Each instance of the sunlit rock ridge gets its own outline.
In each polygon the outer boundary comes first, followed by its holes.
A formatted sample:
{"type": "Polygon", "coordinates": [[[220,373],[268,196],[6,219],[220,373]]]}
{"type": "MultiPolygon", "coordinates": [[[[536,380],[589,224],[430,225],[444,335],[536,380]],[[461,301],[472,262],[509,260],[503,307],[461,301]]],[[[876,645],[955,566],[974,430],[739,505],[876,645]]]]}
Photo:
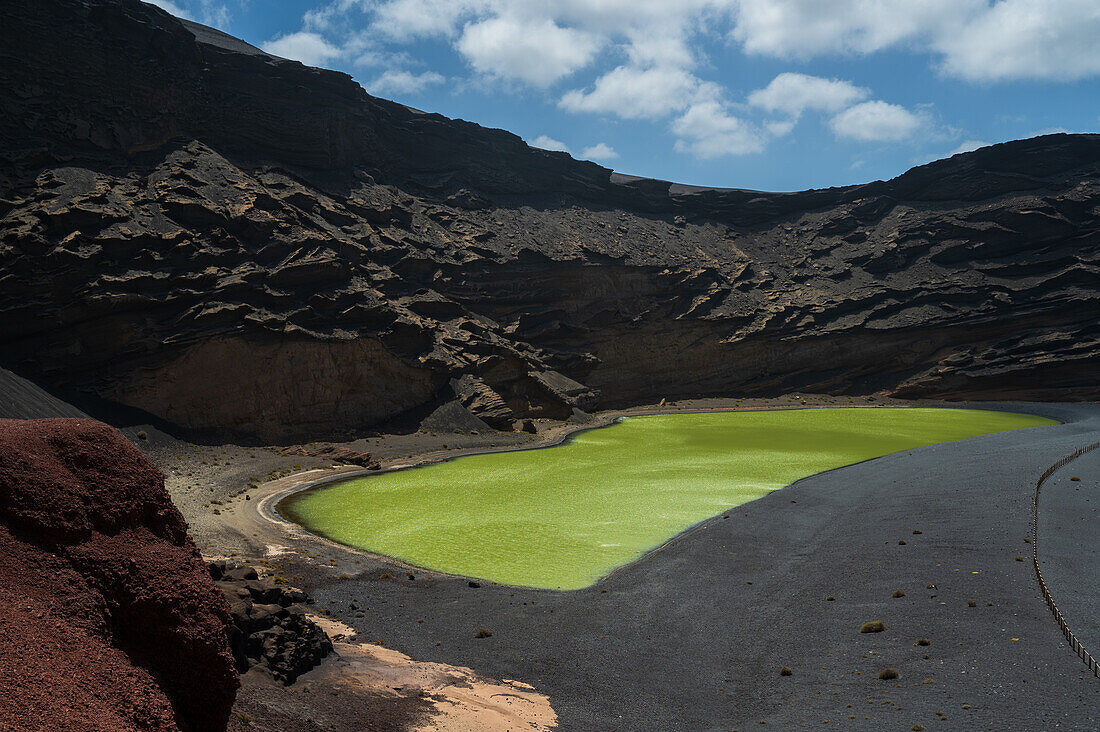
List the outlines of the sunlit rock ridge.
{"type": "Polygon", "coordinates": [[[13,0],[0,13],[0,364],[49,388],[144,410],[180,428],[274,442],[343,435],[457,402],[490,424],[666,398],[774,393],[789,390],[949,398],[1098,399],[1100,135],[1052,135],[989,147],[922,166],[886,182],[794,193],[697,188],[617,175],[599,165],[528,147],[518,136],[373,98],[346,75],[272,57],[245,43],[133,0],[13,0]]]}

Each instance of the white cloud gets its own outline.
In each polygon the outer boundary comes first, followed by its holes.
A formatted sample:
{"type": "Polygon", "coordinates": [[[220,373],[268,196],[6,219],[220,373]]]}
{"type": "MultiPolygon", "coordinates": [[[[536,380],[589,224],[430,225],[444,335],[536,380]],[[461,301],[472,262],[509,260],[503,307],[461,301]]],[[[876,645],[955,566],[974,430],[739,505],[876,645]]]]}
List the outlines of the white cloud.
{"type": "Polygon", "coordinates": [[[598,51],[603,42],[599,36],[577,29],[561,27],[549,19],[524,20],[499,16],[465,26],[455,46],[475,69],[485,75],[522,81],[538,87],[545,87],[587,65],[598,51]]]}
{"type": "Polygon", "coordinates": [[[341,49],[326,41],[320,34],[306,31],[299,32],[278,36],[261,45],[263,50],[280,57],[296,60],[310,66],[323,66],[330,61],[337,59],[343,55],[341,49]]]}
{"type": "Polygon", "coordinates": [[[752,91],[748,97],[748,102],[769,112],[783,112],[797,119],[806,109],[828,112],[836,112],[866,98],[869,94],[868,90],[854,85],[850,82],[836,79],[829,79],[797,73],[788,72],[779,74],[765,88],[752,91]]]}
{"type": "Polygon", "coordinates": [[[592,91],[570,90],[561,99],[558,105],[569,111],[576,112],[606,113],[629,119],[644,118],[657,118],[687,106],[699,88],[701,82],[686,70],[670,67],[641,68],[620,66],[598,78],[592,91]]]}
{"type": "Polygon", "coordinates": [[[970,9],[985,5],[985,0],[831,0],[825,8],[819,0],[740,0],[733,37],[740,42],[748,53],[788,58],[806,58],[833,53],[871,53],[908,40],[923,33],[946,26],[970,9]]]}
{"type": "Polygon", "coordinates": [[[1012,79],[1032,79],[1075,80],[1100,74],[1100,4],[1094,0],[1001,0],[965,25],[941,34],[932,45],[944,55],[942,69],[951,75],[974,81],[1000,81],[1012,79]]]}
{"type": "Polygon", "coordinates": [[[790,133],[795,126],[796,122],[794,119],[788,119],[784,120],[772,120],[765,123],[765,128],[772,137],[782,137],[790,133]]]}
{"type": "Polygon", "coordinates": [[[609,160],[618,158],[619,154],[610,146],[603,142],[586,148],[581,153],[581,158],[589,160],[609,160]]]}
{"type": "Polygon", "coordinates": [[[850,0],[832,0],[825,10],[819,0],[739,0],[732,35],[747,53],[790,59],[805,59],[832,54],[868,54],[890,48],[915,50],[940,56],[939,68],[946,73],[970,81],[998,81],[1021,79],[1075,80],[1100,75],[1100,5],[1094,0],[850,0]]]}
{"type": "Polygon", "coordinates": [[[231,14],[226,5],[217,3],[212,0],[197,0],[197,11],[192,9],[193,1],[184,6],[170,0],[146,0],[151,4],[156,6],[175,16],[221,29],[225,31],[229,30],[231,14]]]}
{"type": "Polygon", "coordinates": [[[175,16],[191,20],[194,20],[190,13],[184,8],[168,0],[145,0],[148,2],[175,16]]]}
{"type": "Polygon", "coordinates": [[[418,94],[423,92],[427,87],[442,83],[447,79],[436,72],[428,71],[417,74],[403,70],[387,70],[364,86],[371,94],[382,95],[389,93],[396,94],[418,94]]]}
{"type": "Polygon", "coordinates": [[[553,151],[558,151],[570,153],[569,147],[562,142],[545,135],[541,135],[530,141],[529,145],[536,148],[553,151]]]}
{"type": "Polygon", "coordinates": [[[218,4],[210,0],[201,0],[201,23],[218,28],[224,31],[228,31],[230,26],[231,14],[227,6],[223,4],[218,4]]]}
{"type": "Polygon", "coordinates": [[[856,105],[837,114],[829,122],[834,133],[839,137],[863,141],[897,141],[911,137],[925,126],[926,121],[923,116],[912,112],[901,106],[881,101],[870,101],[856,105]]]}
{"type": "Polygon", "coordinates": [[[987,141],[970,139],[961,143],[946,156],[948,157],[962,153],[974,151],[976,149],[990,145],[987,141]]]}
{"type": "Polygon", "coordinates": [[[468,0],[389,0],[377,4],[374,9],[374,19],[371,29],[395,39],[404,40],[421,37],[443,36],[447,37],[452,36],[457,32],[460,19],[480,9],[487,9],[488,3],[472,2],[468,0]]]}
{"type": "Polygon", "coordinates": [[[740,118],[730,115],[718,101],[708,100],[694,104],[672,124],[672,130],[678,137],[674,148],[679,152],[686,152],[703,159],[711,159],[726,155],[740,155],[763,151],[766,141],[764,135],[740,118]]]}

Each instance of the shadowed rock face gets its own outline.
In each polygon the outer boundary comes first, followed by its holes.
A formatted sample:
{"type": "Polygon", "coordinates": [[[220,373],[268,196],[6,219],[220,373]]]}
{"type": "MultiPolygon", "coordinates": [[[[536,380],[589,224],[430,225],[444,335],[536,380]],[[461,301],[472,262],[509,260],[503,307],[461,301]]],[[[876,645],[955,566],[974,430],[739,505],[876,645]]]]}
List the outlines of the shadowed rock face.
{"type": "Polygon", "coordinates": [[[239,683],[228,641],[230,618],[226,601],[214,585],[177,509],[172,505],[159,471],[117,432],[103,423],[81,419],[0,420],[0,696],[0,729],[155,730],[193,732],[224,730],[239,683]]]}
{"type": "Polygon", "coordinates": [[[420,112],[369,96],[347,76],[286,61],[131,0],[15,0],[0,10],[0,345],[5,365],[48,385],[135,406],[184,427],[279,441],[345,433],[454,400],[490,424],[505,428],[521,416],[567,417],[574,407],[613,406],[644,400],[799,389],[843,393],[881,391],[907,397],[1097,399],[1097,275],[1100,234],[1100,135],[1055,135],[998,145],[913,169],[894,180],[844,188],[783,194],[695,188],[616,175],[598,165],[527,147],[516,135],[420,112]]]}

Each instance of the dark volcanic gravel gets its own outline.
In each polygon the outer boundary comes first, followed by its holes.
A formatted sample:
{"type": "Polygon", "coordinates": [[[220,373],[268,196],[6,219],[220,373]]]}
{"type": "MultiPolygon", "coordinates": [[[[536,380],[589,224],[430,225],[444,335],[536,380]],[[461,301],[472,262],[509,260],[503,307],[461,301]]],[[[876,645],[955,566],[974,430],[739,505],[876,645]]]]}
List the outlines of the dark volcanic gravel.
{"type": "Polygon", "coordinates": [[[1093,655],[1100,658],[1100,537],[1100,448],[1084,455],[1061,468],[1045,482],[1040,496],[1039,539],[1040,564],[1049,588],[1072,631],[1093,655]]]}
{"type": "Polygon", "coordinates": [[[1050,463],[1100,435],[1100,407],[1033,405],[1025,409],[1064,420],[1067,424],[999,434],[905,452],[816,476],[702,523],[697,529],[586,590],[561,593],[482,584],[474,589],[463,579],[419,576],[414,582],[397,570],[386,580],[374,568],[350,580],[335,580],[303,564],[283,570],[302,573],[319,606],[360,631],[362,638],[379,640],[416,658],[469,666],[483,674],[525,681],[550,696],[563,730],[722,730],[756,728],[761,721],[784,728],[828,724],[846,729],[1047,729],[1095,730],[1100,724],[1100,683],[1067,647],[1040,595],[1027,555],[1033,482],[1050,463]],[[886,632],[860,634],[860,625],[872,619],[885,622],[886,632]],[[895,681],[878,678],[887,667],[899,671],[895,681]],[[491,637],[474,637],[479,627],[491,630],[491,637]],[[366,614],[356,619],[351,603],[366,614]]]}

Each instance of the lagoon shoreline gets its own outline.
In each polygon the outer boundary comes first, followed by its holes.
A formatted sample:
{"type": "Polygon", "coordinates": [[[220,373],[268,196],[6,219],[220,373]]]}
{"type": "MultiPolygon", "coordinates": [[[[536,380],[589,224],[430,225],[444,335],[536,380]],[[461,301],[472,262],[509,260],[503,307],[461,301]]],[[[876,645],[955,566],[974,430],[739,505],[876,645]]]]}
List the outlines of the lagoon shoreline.
{"type": "MultiPolygon", "coordinates": [[[[1100,684],[1066,646],[1038,591],[1031,565],[1014,557],[1027,554],[1028,506],[1035,479],[1051,462],[1100,434],[1100,406],[979,402],[920,405],[1021,411],[1051,417],[1064,424],[995,434],[906,451],[811,476],[732,511],[730,519],[711,518],[581,591],[534,590],[468,581],[344,547],[262,514],[275,500],[323,479],[342,479],[365,471],[318,466],[263,483],[248,499],[229,501],[198,536],[207,555],[236,554],[314,594],[318,609],[355,630],[345,641],[380,643],[419,660],[466,666],[490,678],[521,680],[549,698],[561,730],[738,729],[764,721],[793,727],[840,723],[845,729],[1018,727],[1021,720],[1044,720],[1065,729],[1094,729],[1098,723],[1100,684]],[[859,634],[861,622],[883,619],[886,633],[859,634]],[[896,683],[874,678],[887,665],[902,672],[896,683]],[[492,637],[474,638],[477,628],[489,628],[492,637]],[[792,677],[780,677],[779,666],[791,667],[792,677]],[[921,636],[930,639],[930,647],[913,646],[921,636]]],[[[416,441],[405,435],[379,439],[384,470],[441,458],[431,435],[421,435],[421,452],[405,452],[416,441]]],[[[490,449],[544,447],[592,425],[558,425],[535,436],[490,436],[511,444],[464,444],[445,457],[490,449]]],[[[734,405],[664,404],[667,412],[728,409],[734,405]]],[[[602,419],[657,412],[661,406],[603,414],[602,419]]],[[[249,704],[248,678],[241,699],[249,704]]]]}

